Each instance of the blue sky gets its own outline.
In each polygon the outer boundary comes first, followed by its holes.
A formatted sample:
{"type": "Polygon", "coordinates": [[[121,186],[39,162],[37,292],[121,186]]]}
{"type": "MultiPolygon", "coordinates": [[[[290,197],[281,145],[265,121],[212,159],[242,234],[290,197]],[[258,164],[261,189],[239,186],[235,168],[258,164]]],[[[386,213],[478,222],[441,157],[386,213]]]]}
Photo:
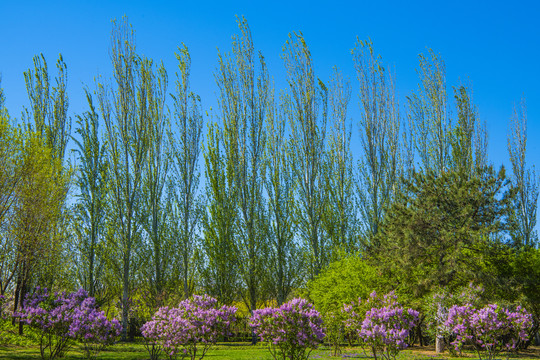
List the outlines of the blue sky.
{"type": "MultiPolygon", "coordinates": [[[[333,65],[338,66],[351,81],[353,86],[350,114],[356,124],[358,110],[354,70],[350,52],[357,36],[361,39],[371,38],[377,52],[381,54],[385,63],[395,68],[398,92],[402,101],[417,85],[416,69],[419,55],[432,47],[446,62],[448,86],[457,85],[462,81],[471,81],[481,120],[488,123],[490,160],[496,164],[507,163],[506,146],[506,131],[513,105],[523,94],[527,101],[529,124],[528,165],[540,164],[540,154],[537,140],[540,136],[540,3],[535,1],[274,1],[210,1],[16,1],[0,0],[0,71],[7,98],[6,104],[12,116],[19,117],[23,106],[28,104],[22,72],[32,66],[32,56],[43,52],[51,69],[61,52],[68,67],[68,88],[71,117],[86,110],[82,86],[94,87],[93,78],[100,74],[110,78],[111,70],[108,52],[111,20],[126,14],[135,29],[139,53],[164,62],[169,74],[171,90],[176,65],[174,51],[183,42],[189,47],[192,58],[192,88],[202,96],[204,108],[216,107],[216,87],[213,74],[217,65],[217,48],[228,51],[231,37],[236,31],[235,15],[244,15],[248,19],[256,48],[262,51],[278,87],[285,87],[283,62],[280,58],[281,50],[289,32],[302,31],[312,52],[318,77],[328,81],[333,65]]],[[[406,109],[401,101],[403,115],[406,109]]]]}

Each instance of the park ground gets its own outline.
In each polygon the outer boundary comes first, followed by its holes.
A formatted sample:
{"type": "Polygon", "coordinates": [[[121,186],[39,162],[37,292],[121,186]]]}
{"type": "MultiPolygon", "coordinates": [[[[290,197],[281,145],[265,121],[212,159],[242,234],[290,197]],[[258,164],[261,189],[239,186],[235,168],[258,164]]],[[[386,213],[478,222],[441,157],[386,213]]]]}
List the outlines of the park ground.
{"type": "MultiPolygon", "coordinates": [[[[220,343],[210,349],[204,358],[210,360],[274,360],[267,349],[261,344],[254,346],[243,343],[220,343]]],[[[97,359],[120,360],[144,360],[149,359],[148,353],[142,344],[134,343],[120,343],[110,347],[99,354],[97,359]]],[[[38,346],[18,346],[14,345],[0,346],[0,360],[36,360],[40,359],[38,346]]],[[[449,353],[436,354],[433,346],[420,347],[416,346],[401,352],[396,360],[417,360],[438,359],[443,360],[453,358],[449,353]]],[[[344,348],[341,355],[334,357],[330,348],[326,346],[322,346],[311,353],[310,359],[368,359],[369,357],[358,347],[344,348]]],[[[517,354],[512,354],[510,358],[523,360],[530,359],[540,359],[540,347],[532,347],[517,354]]],[[[67,360],[83,359],[82,350],[76,346],[62,359],[67,360]]],[[[463,357],[452,359],[478,359],[476,353],[465,353],[463,357]]],[[[506,359],[506,354],[500,354],[496,359],[506,359]]]]}

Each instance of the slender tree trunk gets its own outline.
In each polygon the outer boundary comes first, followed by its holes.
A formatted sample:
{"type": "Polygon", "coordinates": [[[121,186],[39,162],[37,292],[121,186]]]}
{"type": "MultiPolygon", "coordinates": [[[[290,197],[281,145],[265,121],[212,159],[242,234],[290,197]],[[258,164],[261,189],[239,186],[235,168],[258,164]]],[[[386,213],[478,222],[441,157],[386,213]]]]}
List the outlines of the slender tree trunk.
{"type": "Polygon", "coordinates": [[[88,286],[89,290],[89,294],[91,297],[95,297],[94,284],[94,237],[92,240],[92,245],[90,250],[89,261],[89,282],[88,286]]]}
{"type": "Polygon", "coordinates": [[[184,299],[187,299],[189,296],[190,291],[189,291],[188,272],[189,270],[187,264],[187,254],[188,253],[184,254],[183,277],[184,297],[184,299]]]}
{"type": "Polygon", "coordinates": [[[157,227],[158,226],[157,221],[157,215],[154,215],[153,225],[153,235],[155,247],[154,246],[155,268],[155,286],[157,301],[157,305],[158,307],[162,305],[163,281],[163,277],[161,264],[162,260],[161,247],[161,240],[158,240],[157,227]]]}
{"type": "Polygon", "coordinates": [[[282,247],[281,245],[278,249],[278,260],[277,258],[278,264],[277,285],[278,286],[277,293],[277,305],[280,306],[284,303],[284,281],[283,260],[284,262],[283,255],[282,247]]]}
{"type": "Polygon", "coordinates": [[[417,335],[417,336],[419,340],[419,344],[420,346],[424,346],[425,345],[423,337],[422,330],[421,326],[420,325],[416,327],[417,335]]]}
{"type": "MultiPolygon", "coordinates": [[[[20,307],[22,310],[23,306],[23,302],[26,294],[26,289],[27,285],[26,282],[26,278],[23,278],[22,285],[20,291],[20,295],[19,299],[20,303],[20,307]]],[[[23,331],[24,322],[23,322],[19,320],[19,326],[18,331],[19,335],[23,335],[23,331]]]]}
{"type": "MultiPolygon", "coordinates": [[[[184,218],[183,221],[183,228],[182,230],[184,234],[183,237],[184,240],[183,243],[184,246],[190,246],[191,244],[188,245],[190,232],[189,225],[191,198],[188,193],[185,196],[186,199],[185,204],[184,218]]],[[[183,279],[184,295],[184,299],[188,298],[190,294],[188,279],[189,269],[188,263],[189,257],[188,251],[184,250],[182,256],[183,254],[183,279]]]]}
{"type": "MultiPolygon", "coordinates": [[[[250,304],[251,310],[251,314],[252,316],[254,312],[257,307],[257,303],[256,302],[257,295],[255,294],[256,290],[254,286],[254,284],[252,284],[251,289],[250,304]]],[[[258,337],[254,331],[254,329],[251,329],[251,337],[252,337],[251,341],[252,345],[254,345],[258,342],[258,337]]]]}
{"type": "MultiPolygon", "coordinates": [[[[21,279],[20,274],[18,277],[17,275],[17,280],[15,292],[14,296],[13,313],[15,315],[17,311],[18,307],[20,294],[21,288],[21,279]]],[[[12,325],[15,326],[16,321],[17,317],[13,316],[12,321],[12,325]]]]}
{"type": "Polygon", "coordinates": [[[123,326],[122,333],[122,340],[125,341],[127,340],[128,323],[129,311],[129,279],[130,271],[129,273],[130,260],[130,256],[129,251],[124,260],[123,284],[122,305],[122,328],[123,326]]]}

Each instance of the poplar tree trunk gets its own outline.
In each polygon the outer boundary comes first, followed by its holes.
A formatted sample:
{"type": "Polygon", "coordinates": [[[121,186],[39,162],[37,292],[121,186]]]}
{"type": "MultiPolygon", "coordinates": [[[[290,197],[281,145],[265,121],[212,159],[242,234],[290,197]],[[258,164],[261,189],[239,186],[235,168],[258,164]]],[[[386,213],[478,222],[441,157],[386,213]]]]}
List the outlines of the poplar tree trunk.
{"type": "Polygon", "coordinates": [[[130,260],[128,255],[125,259],[124,266],[123,283],[122,306],[122,331],[121,338],[123,341],[127,341],[128,320],[129,314],[128,309],[129,311],[129,274],[130,276],[129,266],[130,260]]]}

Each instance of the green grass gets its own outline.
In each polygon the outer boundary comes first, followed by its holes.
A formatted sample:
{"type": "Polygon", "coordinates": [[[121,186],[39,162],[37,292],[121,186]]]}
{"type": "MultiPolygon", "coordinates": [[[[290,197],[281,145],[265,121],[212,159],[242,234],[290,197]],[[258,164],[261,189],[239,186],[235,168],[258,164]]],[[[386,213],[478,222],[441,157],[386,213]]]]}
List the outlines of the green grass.
{"type": "Polygon", "coordinates": [[[39,335],[34,329],[27,327],[24,328],[24,335],[20,336],[18,333],[18,326],[12,326],[10,321],[0,318],[0,345],[5,344],[15,345],[21,347],[26,347],[39,344],[39,335]]]}
{"type": "MultiPolygon", "coordinates": [[[[267,349],[261,345],[252,346],[244,343],[220,343],[210,349],[205,358],[211,360],[273,360],[267,349]]],[[[108,348],[99,355],[97,359],[124,360],[144,360],[149,358],[143,344],[121,343],[108,348]]],[[[4,346],[0,346],[0,360],[36,360],[40,359],[39,351],[39,347],[34,345],[28,346],[14,346],[16,345],[4,346]]],[[[368,359],[363,353],[360,348],[345,348],[341,356],[335,357],[331,357],[331,350],[327,347],[321,347],[311,353],[310,359],[328,360],[345,359],[368,359]]],[[[420,348],[416,347],[399,353],[398,360],[426,360],[433,359],[444,360],[452,358],[448,353],[437,355],[433,354],[433,347],[420,348]]],[[[540,358],[540,349],[534,348],[516,356],[521,360],[540,358]]],[[[76,346],[62,359],[67,360],[83,359],[82,351],[76,346]]],[[[467,360],[477,359],[476,354],[466,354],[467,360]]],[[[505,359],[504,353],[497,359],[505,359]]]]}

